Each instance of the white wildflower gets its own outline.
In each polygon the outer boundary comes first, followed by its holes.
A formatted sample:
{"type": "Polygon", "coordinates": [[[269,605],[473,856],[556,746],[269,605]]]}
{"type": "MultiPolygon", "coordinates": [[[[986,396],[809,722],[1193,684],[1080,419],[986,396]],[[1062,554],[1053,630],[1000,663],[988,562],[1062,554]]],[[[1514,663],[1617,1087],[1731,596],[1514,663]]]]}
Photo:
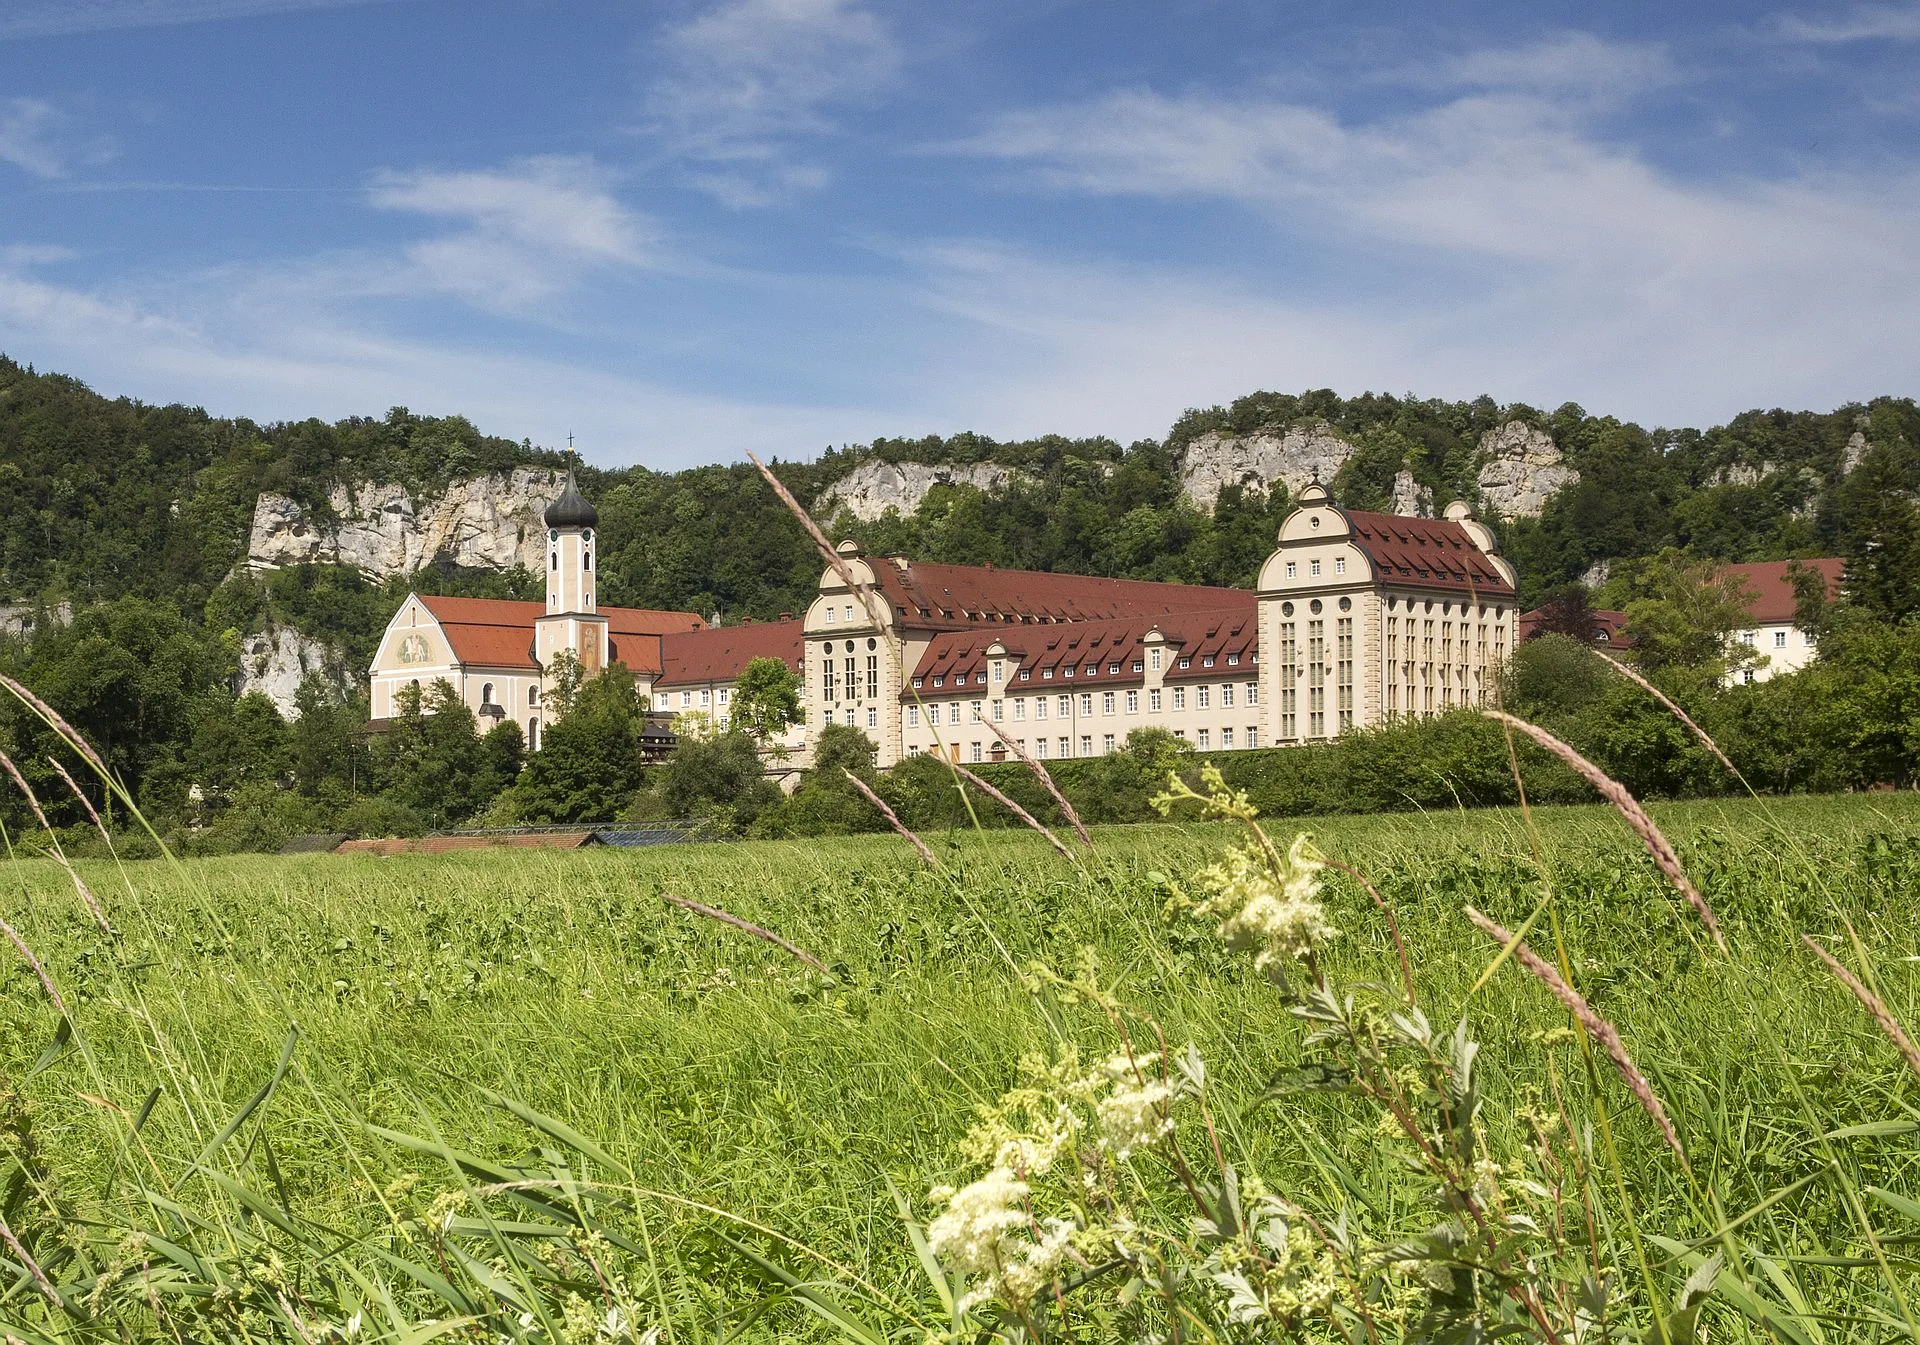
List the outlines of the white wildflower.
{"type": "Polygon", "coordinates": [[[1027,1227],[1028,1217],[1022,1207],[1030,1189],[1009,1167],[997,1166],[976,1181],[945,1196],[947,1208],[926,1227],[930,1249],[950,1270],[973,1275],[997,1275],[1018,1252],[1016,1235],[1027,1227]]]}
{"type": "Polygon", "coordinates": [[[1137,1085],[1127,1081],[1117,1082],[1111,1092],[1098,1103],[1097,1111],[1103,1145],[1120,1161],[1126,1161],[1137,1151],[1151,1146],[1172,1133],[1174,1126],[1168,1107],[1177,1092],[1172,1085],[1160,1080],[1149,1080],[1137,1085]]]}
{"type": "Polygon", "coordinates": [[[1231,946],[1254,948],[1256,965],[1263,967],[1276,960],[1303,958],[1336,934],[1319,899],[1320,873],[1324,865],[1304,834],[1295,839],[1277,874],[1262,852],[1250,847],[1229,850],[1223,863],[1209,867],[1198,876],[1198,883],[1213,894],[1199,909],[1205,914],[1226,916],[1219,930],[1231,946]]]}

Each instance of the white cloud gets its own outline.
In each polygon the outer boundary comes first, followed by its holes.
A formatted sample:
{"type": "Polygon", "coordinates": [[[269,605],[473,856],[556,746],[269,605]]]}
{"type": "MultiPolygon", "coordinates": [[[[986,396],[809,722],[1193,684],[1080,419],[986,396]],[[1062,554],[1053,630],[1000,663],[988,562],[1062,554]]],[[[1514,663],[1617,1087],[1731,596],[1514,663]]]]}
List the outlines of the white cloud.
{"type": "Polygon", "coordinates": [[[1467,90],[1391,115],[1347,121],[1322,108],[1283,100],[1125,90],[1082,103],[1005,114],[956,150],[1014,165],[1033,186],[1062,193],[1191,203],[1197,222],[1223,203],[1253,211],[1274,226],[1274,262],[1183,272],[963,251],[935,266],[934,298],[1023,344],[1034,399],[1148,413],[1259,387],[1416,388],[1430,395],[1494,395],[1555,403],[1568,397],[1647,421],[1707,423],[1752,405],[1830,405],[1849,397],[1913,389],[1920,373],[1910,334],[1920,322],[1920,166],[1835,167],[1774,179],[1681,180],[1598,130],[1599,108],[1581,89],[1554,95],[1551,81],[1524,74],[1554,65],[1535,49],[1456,62],[1450,76],[1467,90]]]}
{"type": "Polygon", "coordinates": [[[406,250],[410,271],[392,276],[399,283],[447,293],[484,308],[521,312],[570,287],[593,268],[641,266],[649,261],[654,239],[650,224],[615,198],[609,178],[589,158],[549,156],[521,160],[498,170],[389,172],[375,179],[369,197],[380,208],[458,221],[468,226],[458,232],[415,243],[406,250]]]}
{"type": "Polygon", "coordinates": [[[1909,41],[1920,40],[1920,4],[1897,4],[1861,5],[1828,18],[1792,14],[1779,16],[1774,34],[1786,41],[1820,44],[1841,44],[1872,40],[1909,41]]]}
{"type": "Polygon", "coordinates": [[[381,0],[9,0],[0,10],[0,41],[106,30],[191,23],[313,9],[338,8],[381,0]]]}
{"type": "Polygon", "coordinates": [[[43,100],[19,97],[0,101],[0,162],[9,163],[37,177],[56,178],[66,175],[66,157],[52,142],[61,118],[53,105],[43,100]]]}
{"type": "Polygon", "coordinates": [[[1520,90],[1564,98],[1579,92],[1602,97],[1621,97],[1676,80],[1679,76],[1663,44],[1608,41],[1586,32],[1568,32],[1523,46],[1474,50],[1439,64],[1437,81],[1451,87],[1520,90]]]}
{"type": "Polygon", "coordinates": [[[667,72],[652,86],[646,105],[653,127],[678,154],[706,165],[694,180],[729,205],[758,205],[825,184],[828,173],[818,165],[789,163],[795,139],[834,131],[830,111],[838,105],[869,97],[895,80],[902,59],[889,25],[856,0],[727,0],[668,30],[659,41],[667,72]]]}

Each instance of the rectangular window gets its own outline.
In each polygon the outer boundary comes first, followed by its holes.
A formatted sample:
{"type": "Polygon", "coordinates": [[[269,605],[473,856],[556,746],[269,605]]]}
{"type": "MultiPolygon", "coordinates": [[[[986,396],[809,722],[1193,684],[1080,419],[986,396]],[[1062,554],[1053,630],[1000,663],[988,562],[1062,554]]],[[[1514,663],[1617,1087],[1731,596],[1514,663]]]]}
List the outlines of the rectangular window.
{"type": "Polygon", "coordinates": [[[844,608],[844,618],[846,622],[851,623],[854,619],[854,606],[848,603],[844,608]]]}
{"type": "Polygon", "coordinates": [[[1259,731],[1257,726],[1247,726],[1245,736],[1245,744],[1248,749],[1256,749],[1260,746],[1259,739],[1259,731]]]}
{"type": "Polygon", "coordinates": [[[1209,709],[1211,704],[1211,686],[1201,686],[1196,689],[1196,709],[1201,710],[1209,709]]]}
{"type": "Polygon", "coordinates": [[[1344,732],[1352,728],[1354,723],[1354,623],[1352,618],[1341,618],[1336,621],[1336,705],[1338,716],[1338,730],[1344,732]]]}
{"type": "Polygon", "coordinates": [[[1205,751],[1210,750],[1210,730],[1206,728],[1201,728],[1196,731],[1196,750],[1205,751]]]}
{"type": "Polygon", "coordinates": [[[1080,752],[1082,757],[1091,757],[1093,754],[1093,740],[1091,735],[1082,735],[1080,741],[1080,752]]]}
{"type": "Polygon", "coordinates": [[[1000,699],[994,699],[991,703],[991,709],[990,711],[992,719],[996,721],[1001,721],[1004,717],[1003,711],[1004,707],[1004,702],[1000,699]]]}
{"type": "Polygon", "coordinates": [[[1160,671],[1161,665],[1162,650],[1157,647],[1149,651],[1149,666],[1152,671],[1160,671]]]}
{"type": "Polygon", "coordinates": [[[878,712],[877,707],[868,707],[867,712],[867,728],[878,728],[878,712]]]}
{"type": "Polygon", "coordinates": [[[1221,687],[1221,704],[1223,708],[1232,708],[1235,703],[1235,687],[1231,684],[1226,684],[1221,687]]]}
{"type": "Polygon", "coordinates": [[[1072,697],[1068,695],[1061,695],[1058,699],[1057,708],[1059,718],[1069,718],[1072,712],[1072,697]]]}
{"type": "Polygon", "coordinates": [[[982,721],[982,701],[975,700],[970,703],[970,722],[977,723],[982,721]]]}
{"type": "Polygon", "coordinates": [[[1172,710],[1176,712],[1184,711],[1186,707],[1186,691],[1184,687],[1174,687],[1172,691],[1172,710]]]}
{"type": "Polygon", "coordinates": [[[961,706],[957,701],[950,704],[949,709],[949,724],[958,725],[961,721],[961,706]]]}
{"type": "Polygon", "coordinates": [[[1234,746],[1234,730],[1230,727],[1222,727],[1220,745],[1223,750],[1232,750],[1234,746]]]}
{"type": "Polygon", "coordinates": [[[1130,689],[1126,694],[1126,713],[1136,715],[1139,711],[1139,691],[1130,689]]]}
{"type": "Polygon", "coordinates": [[[879,679],[879,659],[877,654],[869,654],[866,659],[866,693],[868,698],[877,700],[880,694],[879,679]]]}
{"type": "Polygon", "coordinates": [[[1112,754],[1115,750],[1115,735],[1110,733],[1103,735],[1102,746],[1103,754],[1112,754]]]}
{"type": "Polygon", "coordinates": [[[1784,629],[1774,632],[1774,648],[1787,648],[1787,633],[1784,629]]]}
{"type": "Polygon", "coordinates": [[[920,718],[920,710],[918,705],[908,705],[906,709],[906,722],[909,727],[919,728],[920,718]]]}
{"type": "Polygon", "coordinates": [[[977,763],[982,761],[983,757],[981,743],[975,742],[970,745],[970,757],[971,761],[977,763]]]}
{"type": "Polygon", "coordinates": [[[730,688],[721,688],[717,693],[717,699],[719,704],[725,707],[729,702],[730,688]]]}
{"type": "Polygon", "coordinates": [[[1051,680],[1054,676],[1054,670],[1050,668],[1042,670],[1042,680],[1051,680]]]}
{"type": "Polygon", "coordinates": [[[1310,577],[1318,577],[1321,573],[1321,562],[1318,558],[1309,561],[1309,571],[1310,577]]]}
{"type": "Polygon", "coordinates": [[[1245,704],[1249,706],[1257,705],[1259,702],[1257,682],[1249,682],[1244,685],[1245,697],[1245,704]]]}
{"type": "Polygon", "coordinates": [[[1090,717],[1094,714],[1092,693],[1083,693],[1080,698],[1080,714],[1084,717],[1090,717]]]}
{"type": "Polygon", "coordinates": [[[1282,741],[1292,741],[1298,737],[1298,657],[1297,626],[1290,621],[1281,625],[1280,657],[1280,717],[1279,734],[1282,741]]]}
{"type": "Polygon", "coordinates": [[[843,717],[845,725],[850,727],[855,725],[855,709],[851,707],[847,707],[844,711],[843,717]]]}
{"type": "Polygon", "coordinates": [[[846,657],[843,662],[846,699],[857,699],[860,694],[860,690],[856,672],[856,660],[852,657],[846,657]]]}
{"type": "Polygon", "coordinates": [[[1158,714],[1162,709],[1162,691],[1158,689],[1153,689],[1148,692],[1149,702],[1149,712],[1158,714]]]}
{"type": "Polygon", "coordinates": [[[1065,759],[1070,757],[1070,739],[1066,736],[1062,736],[1058,738],[1058,758],[1065,759]]]}
{"type": "Polygon", "coordinates": [[[1114,714],[1116,709],[1116,695],[1112,690],[1102,693],[1102,712],[1105,716],[1114,714]]]}
{"type": "Polygon", "coordinates": [[[1018,721],[1024,721],[1027,702],[1025,697],[1017,697],[1012,701],[1013,711],[1013,720],[1018,721]]]}
{"type": "Polygon", "coordinates": [[[836,609],[830,605],[825,610],[825,620],[827,624],[835,624],[837,617],[836,609]]]}
{"type": "Polygon", "coordinates": [[[1326,645],[1323,620],[1308,621],[1307,677],[1308,681],[1308,737],[1317,739],[1326,737],[1326,645]]]}
{"type": "Polygon", "coordinates": [[[1184,728],[1177,728],[1172,731],[1175,738],[1182,741],[1186,741],[1186,732],[1184,728]]]}
{"type": "Polygon", "coordinates": [[[1033,699],[1034,714],[1035,720],[1045,720],[1048,716],[1048,697],[1040,696],[1033,699]]]}
{"type": "Polygon", "coordinates": [[[1285,569],[1285,575],[1287,579],[1293,579],[1297,577],[1297,563],[1292,561],[1287,561],[1285,569]]]}
{"type": "Polygon", "coordinates": [[[690,707],[692,699],[692,694],[689,690],[680,692],[680,701],[682,708],[690,707]]]}
{"type": "Polygon", "coordinates": [[[991,671],[992,681],[999,684],[1003,679],[1004,669],[1004,665],[998,662],[994,662],[991,666],[991,671]]]}
{"type": "Polygon", "coordinates": [[[1346,559],[1343,557],[1336,557],[1334,561],[1334,570],[1335,574],[1344,574],[1346,570],[1346,559]]]}
{"type": "Polygon", "coordinates": [[[1041,737],[1036,740],[1036,758],[1040,760],[1046,760],[1048,757],[1048,738],[1041,737]]]}
{"type": "Polygon", "coordinates": [[[710,706],[712,702],[711,698],[712,694],[710,689],[702,689],[700,695],[702,707],[710,706]]]}

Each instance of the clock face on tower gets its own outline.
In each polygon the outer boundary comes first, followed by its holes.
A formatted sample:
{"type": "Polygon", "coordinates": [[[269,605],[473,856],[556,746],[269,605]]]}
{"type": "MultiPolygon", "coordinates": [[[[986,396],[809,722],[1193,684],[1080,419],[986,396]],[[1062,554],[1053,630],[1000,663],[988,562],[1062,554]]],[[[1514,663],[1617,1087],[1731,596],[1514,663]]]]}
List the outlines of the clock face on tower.
{"type": "Polygon", "coordinates": [[[592,543],[594,535],[592,529],[585,529],[582,534],[584,543],[592,543]]]}

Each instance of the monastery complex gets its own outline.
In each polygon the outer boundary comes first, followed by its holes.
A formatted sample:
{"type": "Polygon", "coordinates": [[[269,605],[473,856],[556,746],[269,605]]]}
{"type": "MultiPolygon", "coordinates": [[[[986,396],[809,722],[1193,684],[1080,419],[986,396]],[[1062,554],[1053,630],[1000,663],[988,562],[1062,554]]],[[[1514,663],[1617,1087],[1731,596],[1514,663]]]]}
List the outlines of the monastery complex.
{"type": "MultiPolygon", "coordinates": [[[[1344,509],[1316,482],[1300,492],[1253,591],[919,562],[899,555],[871,556],[845,541],[801,617],[717,628],[695,613],[599,607],[594,562],[597,513],[569,481],[548,510],[545,604],[410,595],[390,623],[370,669],[375,723],[394,715],[405,687],[446,680],[485,726],[513,717],[537,751],[556,657],[571,653],[585,678],[623,661],[658,715],[700,715],[724,728],[734,681],[754,657],[779,658],[800,677],[804,718],[781,741],[790,766],[807,765],[809,741],[828,723],[861,728],[875,741],[879,765],[934,751],[968,763],[1003,759],[1002,735],[1041,760],[1113,753],[1136,727],[1162,727],[1204,751],[1310,743],[1393,719],[1491,703],[1501,666],[1522,635],[1514,572],[1487,529],[1458,501],[1434,520],[1344,509]]],[[[1805,639],[1793,628],[1785,581],[1768,571],[1760,579],[1753,644],[1805,639]]],[[[1786,642],[1763,651],[1804,663],[1806,650],[1786,642]]]]}

